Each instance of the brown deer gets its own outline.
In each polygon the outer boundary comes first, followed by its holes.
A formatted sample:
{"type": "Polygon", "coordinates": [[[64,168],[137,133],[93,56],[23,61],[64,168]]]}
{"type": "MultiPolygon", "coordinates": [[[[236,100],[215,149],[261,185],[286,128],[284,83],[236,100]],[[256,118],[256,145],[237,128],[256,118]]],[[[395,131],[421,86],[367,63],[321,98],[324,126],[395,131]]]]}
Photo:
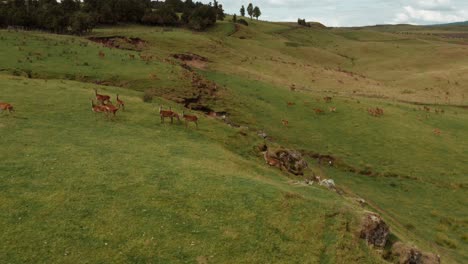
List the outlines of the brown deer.
{"type": "Polygon", "coordinates": [[[14,108],[11,104],[7,103],[0,103],[0,109],[3,113],[3,111],[8,111],[10,115],[13,111],[14,113],[14,108]]]}
{"type": "Polygon", "coordinates": [[[198,117],[194,115],[189,115],[185,114],[184,110],[182,114],[184,121],[185,119],[185,126],[188,127],[188,123],[190,122],[194,122],[196,126],[197,130],[198,128],[198,117]]]}
{"type": "Polygon", "coordinates": [[[295,105],[295,103],[293,102],[287,102],[288,107],[291,107],[295,105]]]}
{"type": "Polygon", "coordinates": [[[434,131],[433,131],[435,135],[440,136],[441,134],[441,133],[440,129],[434,129],[434,131]]]}
{"type": "Polygon", "coordinates": [[[267,164],[272,167],[276,167],[280,169],[281,171],[283,168],[283,167],[280,160],[278,158],[270,156],[267,145],[264,152],[263,153],[266,164],[267,164]]]}
{"type": "Polygon", "coordinates": [[[164,123],[166,117],[171,119],[171,124],[173,123],[173,119],[176,118],[180,121],[180,118],[178,114],[172,111],[171,107],[170,110],[163,110],[163,106],[160,106],[159,111],[160,116],[161,120],[161,123],[164,123]]]}
{"type": "Polygon", "coordinates": [[[281,121],[284,126],[288,126],[289,125],[289,121],[287,120],[283,120],[281,121]]]}
{"type": "Polygon", "coordinates": [[[100,113],[107,113],[107,110],[105,106],[99,105],[97,105],[93,102],[95,101],[91,99],[92,104],[92,108],[91,109],[95,114],[100,113]]]}
{"type": "Polygon", "coordinates": [[[336,107],[329,107],[329,111],[335,113],[336,113],[336,107]]]}
{"type": "Polygon", "coordinates": [[[123,111],[125,111],[125,105],[124,101],[123,101],[120,99],[118,93],[116,97],[117,102],[117,106],[118,108],[122,108],[123,111]]]}
{"type": "Polygon", "coordinates": [[[109,114],[111,114],[115,117],[117,112],[119,109],[119,107],[114,106],[109,100],[108,103],[102,106],[107,110],[105,111],[109,114]]]}
{"type": "Polygon", "coordinates": [[[317,115],[322,114],[325,112],[321,109],[316,108],[312,110],[314,110],[314,111],[317,115]]]}
{"type": "Polygon", "coordinates": [[[327,97],[329,96],[323,98],[326,103],[330,103],[332,101],[332,97],[327,97]]]}
{"type": "Polygon", "coordinates": [[[103,51],[99,51],[99,54],[98,54],[101,59],[105,58],[105,53],[103,51]]]}
{"type": "Polygon", "coordinates": [[[95,94],[97,101],[99,101],[103,106],[106,102],[110,102],[110,96],[106,95],[104,95],[98,94],[97,89],[93,89],[95,90],[95,94]]]}

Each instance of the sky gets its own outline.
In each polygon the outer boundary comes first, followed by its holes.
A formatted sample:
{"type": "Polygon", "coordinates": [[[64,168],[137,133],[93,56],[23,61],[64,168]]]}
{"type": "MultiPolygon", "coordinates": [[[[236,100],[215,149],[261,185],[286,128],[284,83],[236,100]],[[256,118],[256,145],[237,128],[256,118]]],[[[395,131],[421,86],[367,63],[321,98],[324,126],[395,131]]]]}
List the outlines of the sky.
{"type": "MultiPolygon", "coordinates": [[[[329,26],[335,27],[352,26],[358,26],[382,24],[414,24],[421,25],[468,21],[468,0],[250,0],[253,4],[259,6],[262,12],[260,19],[271,21],[297,21],[298,18],[304,18],[308,21],[317,21],[329,26]]],[[[250,1],[242,0],[217,0],[224,6],[225,12],[231,14],[235,13],[240,14],[239,10],[242,5],[247,6],[250,1]]],[[[211,2],[210,0],[206,0],[202,2],[211,2]]]]}

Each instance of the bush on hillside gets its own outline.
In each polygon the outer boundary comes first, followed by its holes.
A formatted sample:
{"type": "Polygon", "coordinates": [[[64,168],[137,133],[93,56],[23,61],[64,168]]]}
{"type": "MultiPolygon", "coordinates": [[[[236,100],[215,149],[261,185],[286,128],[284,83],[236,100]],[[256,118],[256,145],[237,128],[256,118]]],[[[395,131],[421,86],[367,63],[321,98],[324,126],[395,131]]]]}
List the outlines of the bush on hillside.
{"type": "Polygon", "coordinates": [[[142,23],[150,25],[170,26],[174,26],[178,24],[179,24],[179,18],[178,16],[172,8],[168,7],[161,7],[161,8],[155,11],[147,11],[143,17],[142,19],[142,23]]]}
{"type": "Polygon", "coordinates": [[[188,24],[189,28],[196,30],[203,30],[215,24],[217,19],[217,13],[216,9],[215,9],[210,6],[209,6],[204,5],[196,7],[190,15],[188,20],[188,24]]]}
{"type": "Polygon", "coordinates": [[[244,26],[249,26],[248,22],[246,20],[242,19],[238,19],[237,22],[239,24],[246,25],[244,26]]]}

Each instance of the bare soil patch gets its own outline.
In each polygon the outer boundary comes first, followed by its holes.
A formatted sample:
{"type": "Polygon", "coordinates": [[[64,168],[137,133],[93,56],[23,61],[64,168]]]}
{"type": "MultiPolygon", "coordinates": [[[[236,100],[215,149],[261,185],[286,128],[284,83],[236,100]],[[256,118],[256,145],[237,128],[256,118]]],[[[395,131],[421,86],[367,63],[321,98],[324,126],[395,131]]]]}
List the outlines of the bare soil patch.
{"type": "Polygon", "coordinates": [[[173,54],[172,57],[179,60],[183,62],[188,66],[200,69],[204,69],[209,61],[208,59],[202,56],[192,53],[183,53],[179,54],[173,54]]]}
{"type": "Polygon", "coordinates": [[[108,37],[93,37],[87,38],[91,41],[102,44],[103,45],[110,48],[115,48],[127,50],[134,50],[139,51],[144,49],[147,43],[147,42],[139,38],[135,38],[120,36],[110,36],[108,37]]]}

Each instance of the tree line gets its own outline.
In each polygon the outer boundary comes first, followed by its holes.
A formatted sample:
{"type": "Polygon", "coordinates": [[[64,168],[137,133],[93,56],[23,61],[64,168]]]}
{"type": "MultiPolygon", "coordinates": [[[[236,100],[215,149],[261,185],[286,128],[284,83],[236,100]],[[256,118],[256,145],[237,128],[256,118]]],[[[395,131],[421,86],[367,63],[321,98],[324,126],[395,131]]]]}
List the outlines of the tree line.
{"type": "Polygon", "coordinates": [[[240,10],[240,12],[241,16],[245,17],[246,12],[247,9],[247,14],[248,14],[251,19],[254,17],[258,20],[258,19],[261,15],[262,14],[260,8],[257,6],[254,7],[252,3],[249,3],[249,4],[246,10],[244,5],[243,4],[240,10]]]}
{"type": "Polygon", "coordinates": [[[0,0],[0,27],[12,26],[27,29],[40,29],[58,33],[82,34],[89,32],[98,25],[106,24],[111,25],[119,23],[136,23],[165,26],[186,26],[195,30],[203,30],[215,24],[217,20],[223,20],[225,16],[223,6],[215,0],[214,3],[204,4],[199,2],[176,0],[157,1],[145,0],[65,0],[58,1],[54,0],[0,0]]]}

